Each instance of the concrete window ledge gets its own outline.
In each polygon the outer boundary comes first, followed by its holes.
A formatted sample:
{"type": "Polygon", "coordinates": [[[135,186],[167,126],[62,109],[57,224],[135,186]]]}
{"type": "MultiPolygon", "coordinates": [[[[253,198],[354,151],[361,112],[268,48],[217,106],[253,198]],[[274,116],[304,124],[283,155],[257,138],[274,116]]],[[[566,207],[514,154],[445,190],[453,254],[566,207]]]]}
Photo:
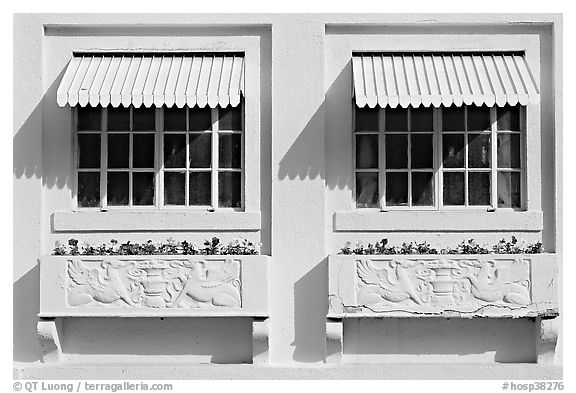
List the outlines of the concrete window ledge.
{"type": "Polygon", "coordinates": [[[71,232],[112,231],[118,232],[127,231],[167,231],[202,230],[209,231],[213,230],[248,231],[259,231],[261,227],[261,221],[260,212],[251,211],[247,212],[225,211],[210,212],[206,211],[189,211],[176,210],[172,211],[90,211],[54,212],[52,216],[53,232],[71,232]]]}
{"type": "Polygon", "coordinates": [[[108,318],[167,318],[171,317],[190,318],[249,318],[252,322],[252,363],[257,364],[268,364],[268,292],[267,269],[270,257],[262,255],[213,255],[209,256],[173,255],[124,255],[120,256],[45,256],[40,259],[40,306],[37,330],[42,349],[44,363],[62,363],[65,350],[63,319],[77,317],[108,318]]]}
{"type": "Polygon", "coordinates": [[[416,231],[467,231],[543,231],[543,216],[541,211],[497,211],[493,212],[481,211],[406,211],[389,211],[385,212],[367,211],[335,212],[334,217],[334,231],[345,232],[359,232],[380,231],[393,232],[416,231]]]}
{"type": "Polygon", "coordinates": [[[326,363],[338,363],[342,362],[344,318],[534,318],[541,328],[536,350],[538,363],[553,363],[558,332],[557,263],[555,254],[515,254],[437,255],[329,255],[329,307],[326,324],[326,363]]]}

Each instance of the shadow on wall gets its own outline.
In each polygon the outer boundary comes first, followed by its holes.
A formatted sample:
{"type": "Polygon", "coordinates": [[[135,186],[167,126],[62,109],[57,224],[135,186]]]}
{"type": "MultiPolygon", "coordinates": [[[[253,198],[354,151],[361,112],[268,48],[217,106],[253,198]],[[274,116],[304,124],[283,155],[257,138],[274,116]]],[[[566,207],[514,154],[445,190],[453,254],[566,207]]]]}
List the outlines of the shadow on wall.
{"type": "Polygon", "coordinates": [[[36,329],[38,320],[37,315],[39,311],[39,265],[37,265],[13,283],[13,360],[23,362],[34,362],[40,360],[40,345],[37,337],[37,333],[36,329]]]}
{"type": "Polygon", "coordinates": [[[295,338],[291,345],[295,347],[293,358],[295,361],[307,363],[320,362],[324,360],[326,325],[326,315],[328,308],[328,299],[326,295],[328,292],[328,284],[327,280],[328,272],[328,258],[326,258],[318,264],[294,284],[294,312],[295,338]]]}

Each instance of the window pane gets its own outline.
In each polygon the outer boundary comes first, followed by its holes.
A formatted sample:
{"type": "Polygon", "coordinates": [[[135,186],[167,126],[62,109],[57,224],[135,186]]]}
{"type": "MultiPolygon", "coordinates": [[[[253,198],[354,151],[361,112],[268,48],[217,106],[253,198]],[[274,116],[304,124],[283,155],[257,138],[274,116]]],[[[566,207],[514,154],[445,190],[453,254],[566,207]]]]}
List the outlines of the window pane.
{"type": "Polygon", "coordinates": [[[490,205],[490,191],[491,189],[490,184],[491,174],[488,172],[470,172],[468,175],[468,183],[469,201],[469,205],[490,205]]]}
{"type": "Polygon", "coordinates": [[[92,107],[88,106],[86,107],[78,107],[78,120],[77,129],[81,131],[84,130],[98,130],[98,131],[102,129],[101,124],[101,118],[102,108],[98,106],[99,107],[92,107]]]}
{"type": "Polygon", "coordinates": [[[133,172],[133,205],[154,205],[154,193],[155,189],[154,184],[154,172],[133,172]]]}
{"type": "Polygon", "coordinates": [[[100,147],[101,149],[100,140],[100,134],[78,134],[78,168],[100,168],[100,147]]]}
{"type": "Polygon", "coordinates": [[[164,205],[185,205],[185,173],[177,172],[164,172],[164,205]]]}
{"type": "Polygon", "coordinates": [[[219,115],[219,119],[218,130],[242,130],[241,125],[241,106],[233,107],[229,106],[225,108],[218,107],[218,111],[219,115]]]}
{"type": "Polygon", "coordinates": [[[467,107],[468,114],[467,112],[468,131],[476,131],[489,130],[491,129],[490,112],[490,108],[486,106],[479,107],[474,105],[467,107]]]}
{"type": "Polygon", "coordinates": [[[521,208],[520,176],[520,173],[516,172],[498,172],[498,207],[504,207],[521,208]]]}
{"type": "Polygon", "coordinates": [[[433,134],[423,134],[421,135],[411,135],[411,168],[433,168],[433,134]]]}
{"type": "Polygon", "coordinates": [[[442,137],[442,145],[443,163],[444,167],[449,168],[459,168],[464,167],[464,134],[444,134],[442,137]]]}
{"type": "Polygon", "coordinates": [[[465,118],[464,111],[464,106],[461,107],[452,106],[448,107],[442,107],[442,130],[447,131],[465,131],[465,126],[464,122],[465,118]]]}
{"type": "Polygon", "coordinates": [[[129,172],[108,172],[107,183],[107,197],[108,205],[113,206],[128,205],[129,199],[129,172]]]}
{"type": "Polygon", "coordinates": [[[379,128],[378,116],[379,110],[378,108],[368,108],[370,107],[361,108],[355,107],[355,131],[377,131],[379,128]]]}
{"type": "Polygon", "coordinates": [[[218,182],[219,196],[218,194],[219,207],[241,207],[241,172],[220,172],[218,175],[218,182]]]}
{"type": "Polygon", "coordinates": [[[179,108],[175,106],[171,108],[164,108],[164,130],[169,131],[186,131],[186,108],[179,108]]]}
{"type": "Polygon", "coordinates": [[[491,159],[490,138],[490,134],[483,133],[485,134],[468,134],[468,166],[471,168],[489,168],[490,166],[491,159]]]}
{"type": "Polygon", "coordinates": [[[211,108],[209,107],[201,108],[195,107],[189,109],[189,131],[203,131],[212,129],[211,108]]]}
{"type": "Polygon", "coordinates": [[[407,206],[408,202],[408,173],[404,172],[395,172],[391,173],[386,173],[386,206],[407,206]]]}
{"type": "Polygon", "coordinates": [[[379,207],[379,198],[378,173],[356,173],[356,206],[359,208],[370,208],[379,207]]]}
{"type": "Polygon", "coordinates": [[[385,143],[386,147],[386,168],[391,169],[408,168],[407,148],[408,142],[407,135],[396,135],[386,135],[385,143]]]}
{"type": "Polygon", "coordinates": [[[411,132],[429,131],[429,132],[433,131],[433,108],[418,107],[420,108],[410,108],[411,124],[411,132]]]}
{"type": "Polygon", "coordinates": [[[407,119],[408,121],[408,110],[400,107],[396,108],[387,108],[385,111],[385,131],[408,131],[407,119]]]}
{"type": "Polygon", "coordinates": [[[165,167],[170,168],[184,168],[186,165],[186,134],[164,134],[164,145],[163,149],[164,155],[164,163],[165,167]]]}
{"type": "Polygon", "coordinates": [[[211,172],[189,172],[189,205],[211,205],[211,172]]]}
{"type": "Polygon", "coordinates": [[[133,108],[133,130],[138,131],[155,131],[155,118],[156,108],[148,108],[142,107],[140,108],[133,108]]]}
{"type": "Polygon", "coordinates": [[[218,156],[220,168],[241,168],[241,134],[219,134],[219,156],[218,156]]]}
{"type": "Polygon", "coordinates": [[[356,135],[356,168],[362,169],[369,168],[378,168],[378,135],[356,135]]]}
{"type": "Polygon", "coordinates": [[[520,131],[520,105],[514,106],[507,105],[501,108],[499,106],[497,109],[497,129],[501,130],[520,131]]]}
{"type": "Polygon", "coordinates": [[[130,108],[117,107],[119,108],[108,107],[107,114],[108,112],[108,131],[130,131],[130,108]]]}
{"type": "Polygon", "coordinates": [[[434,204],[433,199],[433,173],[429,172],[412,172],[412,204],[415,206],[431,206],[434,204]]]}
{"type": "Polygon", "coordinates": [[[211,168],[211,134],[189,134],[189,142],[190,146],[189,159],[189,168],[211,168]]]}
{"type": "Polygon", "coordinates": [[[497,149],[498,165],[499,168],[520,168],[520,134],[498,133],[497,137],[498,139],[497,149]]]}
{"type": "Polygon", "coordinates": [[[108,168],[129,168],[129,134],[124,133],[122,134],[108,134],[108,168]]]}
{"type": "Polygon", "coordinates": [[[444,172],[443,177],[443,201],[444,205],[464,205],[464,172],[444,172]]]}
{"type": "Polygon", "coordinates": [[[155,148],[155,134],[137,134],[137,133],[133,135],[133,168],[154,168],[155,148]]]}
{"type": "Polygon", "coordinates": [[[77,199],[79,207],[100,207],[100,172],[78,172],[78,192],[77,199]]]}

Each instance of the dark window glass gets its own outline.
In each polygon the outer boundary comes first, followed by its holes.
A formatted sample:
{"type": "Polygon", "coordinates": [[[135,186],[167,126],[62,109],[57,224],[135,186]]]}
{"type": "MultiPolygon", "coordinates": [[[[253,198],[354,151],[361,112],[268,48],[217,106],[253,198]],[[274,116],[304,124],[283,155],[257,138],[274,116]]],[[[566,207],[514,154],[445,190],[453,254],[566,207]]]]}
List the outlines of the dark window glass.
{"type": "Polygon", "coordinates": [[[356,203],[357,207],[362,208],[368,208],[379,207],[379,198],[378,173],[356,173],[356,203]]]}
{"type": "Polygon", "coordinates": [[[175,106],[171,108],[164,108],[164,131],[186,131],[186,108],[179,108],[175,106]]]}
{"type": "Polygon", "coordinates": [[[520,105],[514,106],[507,105],[501,108],[499,106],[497,109],[497,129],[499,130],[520,131],[520,105]]]}
{"type": "Polygon", "coordinates": [[[164,201],[165,205],[185,205],[185,173],[177,172],[164,172],[164,201]]]}
{"type": "Polygon", "coordinates": [[[386,173],[386,206],[407,206],[408,202],[408,173],[404,172],[394,172],[390,173],[386,173]]]}
{"type": "Polygon", "coordinates": [[[490,112],[490,108],[486,106],[479,107],[474,105],[472,106],[467,107],[468,114],[467,112],[468,131],[478,131],[489,130],[491,129],[490,112]]]}
{"type": "Polygon", "coordinates": [[[468,185],[469,201],[469,205],[490,205],[490,191],[491,189],[490,184],[491,174],[488,172],[470,172],[468,175],[468,185]]]}
{"type": "Polygon", "coordinates": [[[100,153],[101,143],[100,145],[101,138],[100,134],[78,134],[78,168],[100,168],[100,153]]]}
{"type": "Polygon", "coordinates": [[[77,199],[79,207],[100,207],[100,172],[78,172],[78,192],[77,199]]]}
{"type": "Polygon", "coordinates": [[[133,205],[154,205],[154,193],[155,189],[154,184],[154,173],[150,172],[133,172],[133,205]]]}
{"type": "Polygon", "coordinates": [[[186,135],[182,134],[164,134],[164,145],[163,149],[164,153],[164,163],[165,167],[170,168],[184,168],[186,165],[186,135]]]}
{"type": "Polygon", "coordinates": [[[442,107],[442,130],[447,131],[465,131],[465,121],[464,106],[461,107],[451,106],[449,107],[442,107]]]}
{"type": "Polygon", "coordinates": [[[133,136],[133,168],[154,168],[155,148],[155,134],[139,134],[135,133],[133,136]]]}
{"type": "Polygon", "coordinates": [[[433,168],[433,134],[418,134],[416,135],[411,135],[411,168],[433,168]]]}
{"type": "Polygon", "coordinates": [[[433,199],[433,173],[429,172],[412,172],[412,206],[431,206],[434,204],[433,199]]]}
{"type": "Polygon", "coordinates": [[[107,114],[108,112],[108,131],[130,131],[130,108],[117,107],[119,108],[108,107],[107,114]]]}
{"type": "Polygon", "coordinates": [[[491,160],[490,135],[485,133],[483,134],[468,134],[468,166],[471,168],[489,168],[491,160]]]}
{"type": "Polygon", "coordinates": [[[225,108],[218,107],[218,111],[219,115],[219,119],[218,130],[242,130],[241,119],[241,106],[233,107],[229,106],[225,108]]]}
{"type": "Polygon", "coordinates": [[[370,108],[366,107],[364,108],[360,108],[356,107],[355,111],[355,131],[378,131],[379,127],[378,112],[379,112],[378,108],[370,108]]]}
{"type": "Polygon", "coordinates": [[[411,108],[410,112],[411,120],[411,132],[417,132],[425,131],[432,132],[433,130],[433,108],[417,107],[419,108],[411,108]]]}
{"type": "Polygon", "coordinates": [[[498,200],[498,207],[505,208],[521,208],[521,196],[520,173],[516,172],[498,172],[497,176],[498,180],[498,190],[497,194],[498,200]]]}
{"type": "Polygon", "coordinates": [[[211,172],[189,172],[189,205],[211,205],[211,172]]]}
{"type": "Polygon", "coordinates": [[[449,168],[459,168],[464,167],[464,156],[465,152],[464,145],[464,134],[443,134],[442,137],[442,151],[443,163],[444,167],[449,168]]]}
{"type": "Polygon", "coordinates": [[[219,156],[218,156],[220,168],[241,168],[241,134],[219,134],[219,156]]]}
{"type": "Polygon", "coordinates": [[[209,107],[201,108],[195,107],[189,109],[189,131],[204,131],[212,129],[211,108],[209,107]]]}
{"type": "Polygon", "coordinates": [[[189,164],[190,168],[211,168],[211,134],[189,134],[189,142],[190,146],[189,159],[189,164]]]}
{"type": "Polygon", "coordinates": [[[98,106],[99,107],[92,107],[88,106],[86,107],[78,107],[78,119],[77,128],[79,131],[86,130],[96,130],[100,131],[102,129],[101,122],[101,118],[102,108],[98,106]]]}
{"type": "Polygon", "coordinates": [[[129,201],[129,172],[108,172],[107,183],[107,200],[109,206],[123,206],[128,205],[129,201]]]}
{"type": "Polygon", "coordinates": [[[144,107],[140,108],[133,108],[133,131],[155,131],[155,115],[156,111],[155,108],[147,108],[144,107]]]}
{"type": "Polygon", "coordinates": [[[385,111],[385,127],[386,131],[408,131],[408,110],[400,107],[396,108],[387,108],[385,111]]]}
{"type": "Polygon", "coordinates": [[[444,205],[464,205],[464,172],[444,172],[443,177],[443,201],[444,205]]]}
{"type": "Polygon", "coordinates": [[[388,134],[390,135],[386,135],[385,143],[386,159],[386,168],[391,169],[396,169],[407,168],[408,166],[407,148],[408,144],[407,135],[388,134]]]}
{"type": "Polygon", "coordinates": [[[357,134],[356,137],[356,168],[362,169],[369,168],[378,168],[378,135],[367,135],[357,134]]]}
{"type": "Polygon", "coordinates": [[[125,133],[120,134],[108,134],[108,168],[129,168],[129,134],[125,133]]]}
{"type": "Polygon", "coordinates": [[[218,175],[218,186],[219,192],[218,199],[219,207],[233,207],[237,208],[241,207],[241,172],[220,172],[218,175]]]}
{"type": "Polygon", "coordinates": [[[520,134],[498,133],[497,137],[498,139],[497,146],[498,168],[520,168],[520,134]]]}

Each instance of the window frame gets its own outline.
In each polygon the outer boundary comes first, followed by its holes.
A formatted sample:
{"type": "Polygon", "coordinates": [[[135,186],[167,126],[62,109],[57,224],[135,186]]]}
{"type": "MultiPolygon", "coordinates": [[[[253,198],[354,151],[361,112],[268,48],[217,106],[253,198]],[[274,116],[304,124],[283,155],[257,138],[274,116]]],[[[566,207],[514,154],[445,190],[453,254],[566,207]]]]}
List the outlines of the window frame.
{"type": "MultiPolygon", "coordinates": [[[[459,131],[442,131],[442,106],[437,108],[432,106],[433,114],[433,188],[434,204],[430,206],[412,206],[412,181],[411,172],[429,172],[428,169],[410,168],[411,147],[410,114],[412,107],[404,108],[408,110],[407,119],[408,124],[407,131],[392,131],[391,134],[398,134],[407,135],[408,164],[406,169],[387,169],[385,165],[386,161],[385,138],[386,134],[385,125],[386,111],[389,107],[383,108],[377,105],[374,109],[378,110],[378,131],[356,130],[356,111],[358,107],[352,101],[352,163],[353,183],[352,192],[354,208],[357,211],[494,211],[527,211],[527,147],[526,142],[527,134],[527,107],[519,104],[519,131],[497,130],[497,105],[490,107],[490,120],[491,126],[489,131],[468,131],[467,112],[465,109],[465,130],[459,131]],[[520,173],[520,207],[498,207],[497,177],[499,172],[515,172],[520,173]],[[491,164],[489,168],[468,168],[468,137],[469,133],[474,134],[489,133],[491,140],[491,164]],[[497,160],[497,136],[499,132],[518,134],[520,147],[520,168],[499,168],[497,160]],[[463,168],[444,168],[442,157],[442,135],[445,133],[464,134],[465,163],[463,168]],[[397,172],[408,173],[408,206],[386,206],[386,176],[387,172],[397,172]],[[377,171],[378,177],[379,207],[357,207],[357,188],[356,173],[373,173],[377,171]],[[356,158],[356,135],[378,135],[378,168],[358,169],[356,158]],[[468,174],[472,172],[489,172],[491,184],[490,197],[490,205],[469,205],[468,174]],[[444,205],[443,196],[443,178],[444,172],[465,172],[464,197],[465,205],[444,205]]],[[[472,105],[467,105],[463,104],[464,108],[472,105]]]]}
{"type": "Polygon", "coordinates": [[[129,133],[129,169],[115,168],[111,172],[129,171],[129,205],[111,206],[107,203],[108,142],[108,109],[112,106],[98,107],[101,111],[100,130],[78,130],[78,106],[73,107],[71,112],[72,120],[72,179],[72,209],[79,211],[172,211],[176,210],[201,211],[242,212],[246,211],[246,180],[245,143],[246,134],[245,127],[245,101],[243,96],[239,105],[241,114],[241,130],[226,130],[222,133],[240,134],[240,168],[219,168],[219,136],[222,131],[219,130],[219,106],[211,108],[212,129],[208,131],[189,131],[189,117],[190,109],[187,105],[179,109],[186,110],[186,131],[166,131],[168,134],[186,134],[186,152],[185,205],[164,205],[164,172],[181,172],[182,168],[164,168],[164,112],[165,106],[159,107],[152,106],[155,110],[155,128],[153,132],[155,136],[155,157],[154,162],[155,166],[152,170],[147,168],[132,168],[133,133],[152,133],[152,131],[133,131],[133,105],[130,106],[130,131],[111,131],[115,133],[129,133]],[[205,170],[211,172],[211,205],[189,205],[189,172],[189,134],[197,133],[211,133],[211,166],[205,170]],[[218,176],[219,172],[240,172],[240,207],[218,207],[218,176]],[[78,205],[78,176],[79,172],[98,172],[100,176],[100,206],[94,207],[82,207],[78,205]],[[78,134],[100,134],[100,168],[79,168],[79,155],[78,134]],[[154,172],[154,203],[150,205],[133,205],[132,172],[154,172]]]}

